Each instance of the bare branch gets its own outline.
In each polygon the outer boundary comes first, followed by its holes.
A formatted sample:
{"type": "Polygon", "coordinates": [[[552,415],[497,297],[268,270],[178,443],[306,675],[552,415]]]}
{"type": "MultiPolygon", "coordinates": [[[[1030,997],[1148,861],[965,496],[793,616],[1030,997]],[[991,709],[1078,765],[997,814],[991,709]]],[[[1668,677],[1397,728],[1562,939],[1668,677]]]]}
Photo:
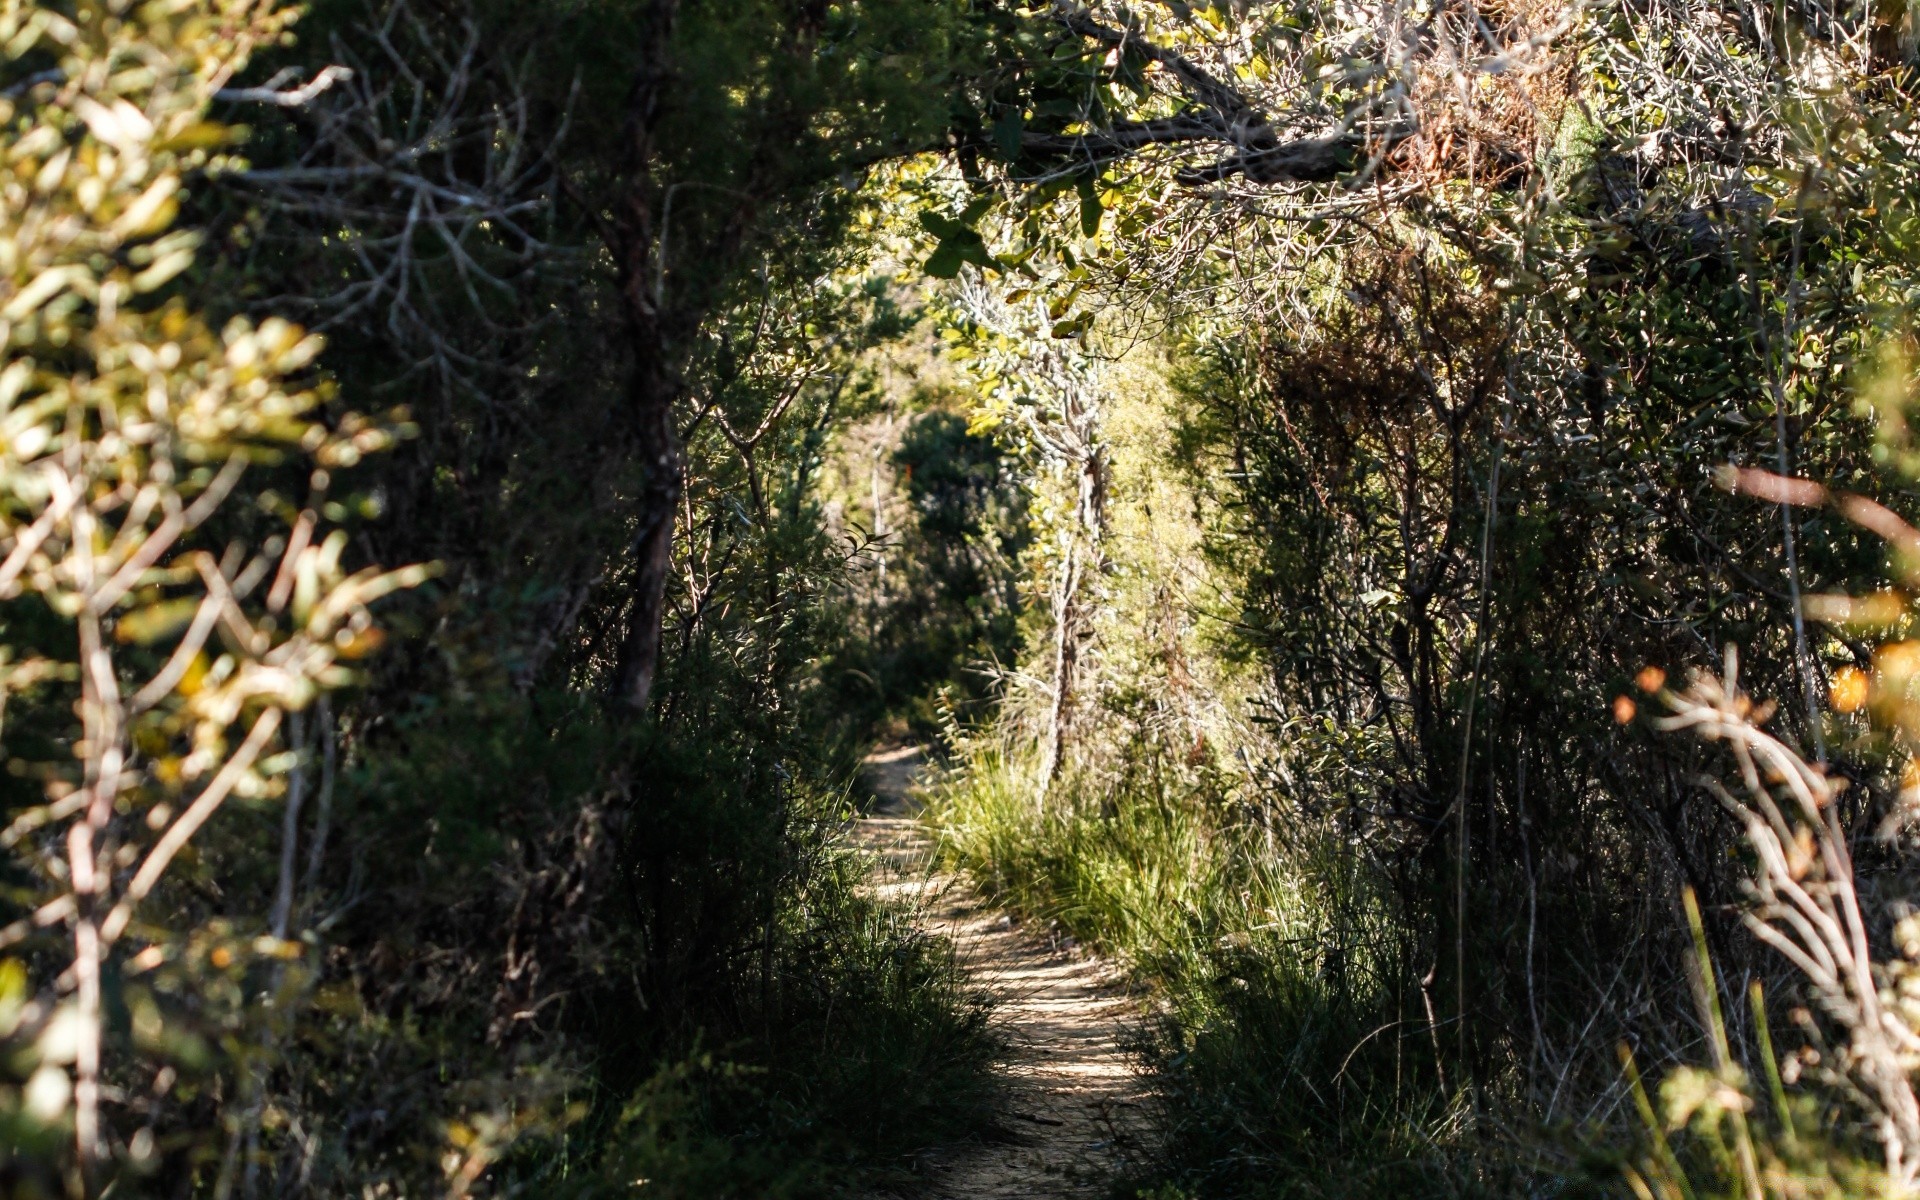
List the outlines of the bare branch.
{"type": "Polygon", "coordinates": [[[238,103],[260,103],[286,108],[303,108],[336,84],[353,78],[352,69],[343,66],[333,65],[324,68],[309,82],[291,90],[279,90],[292,78],[297,78],[297,73],[291,69],[282,72],[263,86],[237,89],[222,89],[214,94],[215,100],[238,103]]]}

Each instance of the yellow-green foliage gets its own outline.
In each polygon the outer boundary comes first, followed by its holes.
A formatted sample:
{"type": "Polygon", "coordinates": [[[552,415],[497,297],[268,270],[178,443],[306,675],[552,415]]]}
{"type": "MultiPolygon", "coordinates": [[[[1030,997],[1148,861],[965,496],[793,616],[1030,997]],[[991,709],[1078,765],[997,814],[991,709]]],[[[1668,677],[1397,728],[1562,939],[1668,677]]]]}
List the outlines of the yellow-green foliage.
{"type": "MultiPolygon", "coordinates": [[[[30,914],[0,934],[0,946],[26,946],[0,973],[0,1028],[9,1064],[0,1084],[1,1156],[48,1154],[50,1131],[71,1131],[77,1183],[97,1186],[114,1158],[138,1163],[155,1152],[145,1109],[161,1096],[138,1091],[171,1044],[154,1007],[135,1003],[131,1042],[105,1038],[103,1012],[129,1003],[119,983],[177,960],[191,949],[139,909],[225,799],[277,795],[293,756],[275,753],[283,717],[352,678],[345,664],[377,643],[366,606],[426,573],[346,569],[344,532],[326,533],[318,513],[332,468],[347,467],[391,441],[391,431],[354,416],[322,421],[323,389],[303,380],[321,341],[288,322],[233,320],[217,331],[167,287],[192,263],[198,235],[172,227],[189,176],[224,168],[237,131],[208,119],[209,103],[253,52],[282,38],[292,13],[263,0],[90,0],[76,5],[6,2],[0,12],[7,89],[0,96],[5,161],[0,178],[0,507],[0,660],[12,718],[42,725],[52,751],[13,759],[12,770],[44,788],[43,803],[23,809],[0,837],[23,881],[8,900],[30,914]],[[229,538],[217,556],[205,533],[253,466],[304,457],[315,463],[309,506],[284,512],[290,528],[255,539],[229,538]]],[[[239,938],[240,953],[295,960],[305,952],[282,921],[267,938],[239,938]]],[[[225,946],[206,952],[217,968],[236,956],[225,946]]]]}

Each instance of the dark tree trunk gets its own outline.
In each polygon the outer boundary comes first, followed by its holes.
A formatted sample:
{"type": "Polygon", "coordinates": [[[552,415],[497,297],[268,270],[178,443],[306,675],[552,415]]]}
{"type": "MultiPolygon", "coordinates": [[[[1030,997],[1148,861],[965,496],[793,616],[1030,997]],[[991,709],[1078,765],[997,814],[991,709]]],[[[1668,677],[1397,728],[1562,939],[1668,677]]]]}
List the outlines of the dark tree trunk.
{"type": "Polygon", "coordinates": [[[621,297],[634,357],[625,424],[646,475],[638,498],[635,533],[630,550],[628,619],[608,697],[610,705],[637,714],[647,710],[658,669],[666,589],[670,577],[675,520],[682,484],[681,448],[675,418],[682,389],[671,361],[672,317],[665,309],[660,268],[662,230],[657,223],[656,133],[671,82],[670,55],[679,0],[651,0],[646,17],[645,58],[636,73],[627,111],[628,170],[624,193],[615,214],[618,245],[612,247],[621,271],[621,297]]]}
{"type": "Polygon", "coordinates": [[[674,417],[679,388],[661,372],[640,367],[632,391],[632,411],[639,455],[647,474],[638,503],[638,526],[631,548],[632,600],[613,682],[612,700],[634,713],[646,711],[659,664],[666,589],[670,578],[675,520],[682,484],[681,450],[674,417]]]}

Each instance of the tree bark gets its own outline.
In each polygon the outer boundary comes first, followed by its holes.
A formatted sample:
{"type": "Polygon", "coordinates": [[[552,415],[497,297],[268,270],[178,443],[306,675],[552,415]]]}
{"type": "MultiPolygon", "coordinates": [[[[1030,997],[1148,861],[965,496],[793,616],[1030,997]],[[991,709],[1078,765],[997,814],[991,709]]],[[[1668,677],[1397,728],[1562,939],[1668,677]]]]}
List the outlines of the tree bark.
{"type": "Polygon", "coordinates": [[[665,309],[660,240],[666,233],[656,215],[656,134],[671,83],[670,54],[679,0],[652,0],[643,19],[647,28],[644,55],[628,99],[626,139],[628,159],[625,189],[615,215],[621,298],[634,360],[626,398],[626,424],[645,474],[636,505],[636,531],[629,550],[631,598],[627,623],[609,692],[610,705],[636,715],[647,711],[658,671],[666,589],[670,577],[675,519],[682,483],[682,453],[674,414],[682,391],[670,360],[671,341],[670,316],[665,309]]]}
{"type": "Polygon", "coordinates": [[[631,547],[632,577],[628,624],[615,671],[613,699],[633,714],[647,711],[659,665],[666,590],[670,580],[676,516],[682,485],[682,454],[674,418],[679,389],[668,380],[647,379],[656,372],[642,369],[633,389],[632,411],[640,458],[646,472],[638,502],[638,526],[631,547]]]}
{"type": "Polygon", "coordinates": [[[1101,398],[1086,384],[1068,383],[1063,399],[1064,428],[1061,443],[1075,476],[1076,496],[1073,520],[1067,531],[1066,557],[1054,586],[1055,637],[1052,699],[1041,779],[1042,799],[1058,777],[1066,757],[1074,710],[1079,644],[1086,631],[1081,594],[1089,568],[1097,573],[1105,562],[1107,459],[1101,431],[1101,398]]]}

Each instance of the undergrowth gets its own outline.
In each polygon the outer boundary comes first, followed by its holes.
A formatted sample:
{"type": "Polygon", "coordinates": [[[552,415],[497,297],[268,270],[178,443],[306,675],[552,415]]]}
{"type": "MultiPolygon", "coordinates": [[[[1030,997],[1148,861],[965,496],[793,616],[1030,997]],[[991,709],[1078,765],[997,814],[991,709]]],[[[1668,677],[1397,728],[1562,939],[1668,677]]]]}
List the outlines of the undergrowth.
{"type": "Polygon", "coordinates": [[[674,1200],[777,1199],[865,1195],[876,1186],[913,1186],[913,1151],[977,1132],[990,1122],[995,1093],[989,1067],[999,1051],[983,998],[967,992],[949,941],[919,931],[906,911],[857,890],[866,866],[849,851],[833,850],[783,914],[779,961],[769,964],[768,1000],[738,1043],[705,1047],[660,1070],[628,1099],[605,1139],[606,1158],[571,1195],[626,1195],[643,1180],[647,1196],[674,1200]]]}
{"type": "Polygon", "coordinates": [[[1156,994],[1158,1016],[1139,1032],[1138,1048],[1164,1105],[1164,1142],[1148,1175],[1125,1184],[1126,1194],[1159,1197],[1315,1197],[1508,1195],[1488,1167],[1501,1156],[1469,1155],[1460,1140],[1461,1106],[1422,1044],[1436,1033],[1415,1016],[1419,1000],[1395,991],[1404,954],[1378,896],[1348,863],[1312,845],[1286,850],[1259,828],[1229,822],[1221,796],[1157,756],[1095,791],[1058,782],[1041,804],[1029,765],[1000,746],[976,744],[928,805],[944,854],[997,901],[1062,929],[1119,961],[1156,994]]]}
{"type": "MultiPolygon", "coordinates": [[[[1843,1116],[1832,1089],[1785,1089],[1757,981],[1749,986],[1757,1044],[1745,1054],[1730,1045],[1717,999],[1700,1016],[1716,1068],[1667,1061],[1645,1082],[1623,1042],[1622,1105],[1608,1117],[1571,1125],[1534,1118],[1516,1080],[1503,1073],[1463,1078],[1452,1023],[1434,1020],[1416,973],[1417,952],[1397,931],[1388,891],[1329,836],[1285,835],[1244,819],[1215,784],[1136,743],[1124,769],[1091,787],[1087,773],[1039,789],[1031,762],[984,738],[969,745],[926,809],[945,857],[997,901],[1059,928],[1116,959],[1153,995],[1155,1015],[1137,1034],[1136,1049],[1165,1111],[1145,1169],[1115,1188],[1127,1200],[1352,1200],[1631,1196],[1639,1200],[1742,1200],[1898,1195],[1857,1130],[1843,1116]]],[[[1720,995],[1692,899],[1699,996],[1720,995]]]]}

